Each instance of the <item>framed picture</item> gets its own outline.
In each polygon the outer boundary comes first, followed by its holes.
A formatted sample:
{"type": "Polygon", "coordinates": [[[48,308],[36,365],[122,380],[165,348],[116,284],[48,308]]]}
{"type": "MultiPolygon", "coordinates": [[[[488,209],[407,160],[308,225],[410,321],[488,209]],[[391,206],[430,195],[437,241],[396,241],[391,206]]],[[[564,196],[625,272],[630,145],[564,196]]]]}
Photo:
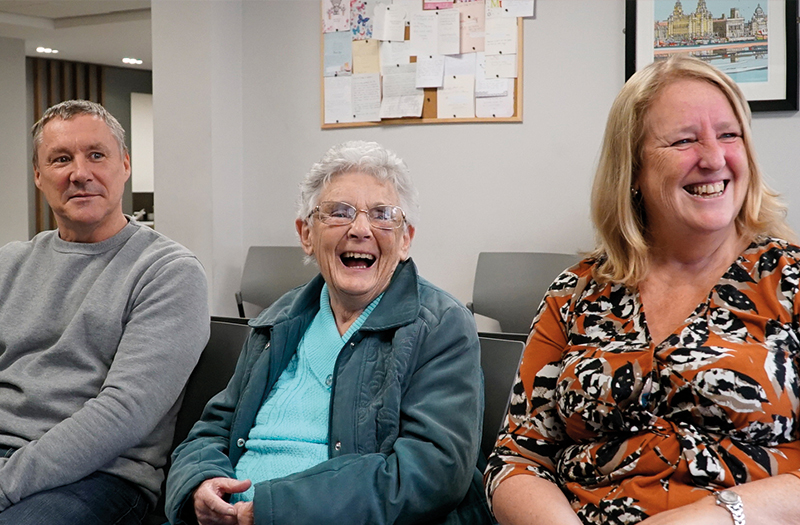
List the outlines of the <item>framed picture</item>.
{"type": "Polygon", "coordinates": [[[767,111],[798,110],[798,0],[626,0],[626,79],[640,69],[657,60],[663,60],[675,53],[691,54],[712,64],[735,80],[747,98],[752,111],[767,111]]]}

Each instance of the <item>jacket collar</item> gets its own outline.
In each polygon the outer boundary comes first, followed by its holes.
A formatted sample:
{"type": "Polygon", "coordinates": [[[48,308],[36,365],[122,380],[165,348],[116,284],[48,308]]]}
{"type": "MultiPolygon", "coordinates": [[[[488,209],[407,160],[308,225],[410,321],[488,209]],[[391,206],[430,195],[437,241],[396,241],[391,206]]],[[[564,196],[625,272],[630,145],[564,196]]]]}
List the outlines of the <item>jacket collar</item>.
{"type": "MultiPolygon", "coordinates": [[[[399,263],[381,301],[362,326],[360,331],[380,331],[412,323],[418,315],[420,309],[419,290],[418,286],[419,278],[416,266],[410,258],[399,263]]],[[[319,308],[319,299],[324,280],[320,273],[308,283],[285,295],[256,317],[249,321],[250,327],[259,328],[274,326],[279,323],[311,312],[316,313],[319,308]]]]}

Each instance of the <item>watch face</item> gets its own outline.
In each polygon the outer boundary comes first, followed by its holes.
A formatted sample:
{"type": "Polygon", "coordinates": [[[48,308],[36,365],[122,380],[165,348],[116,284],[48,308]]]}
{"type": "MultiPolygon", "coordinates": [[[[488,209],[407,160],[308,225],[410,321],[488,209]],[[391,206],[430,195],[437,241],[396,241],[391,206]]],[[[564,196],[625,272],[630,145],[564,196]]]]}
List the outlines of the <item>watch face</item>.
{"type": "Polygon", "coordinates": [[[740,499],[739,495],[732,491],[728,490],[723,490],[723,491],[716,493],[717,500],[726,505],[732,505],[738,503],[740,499]]]}

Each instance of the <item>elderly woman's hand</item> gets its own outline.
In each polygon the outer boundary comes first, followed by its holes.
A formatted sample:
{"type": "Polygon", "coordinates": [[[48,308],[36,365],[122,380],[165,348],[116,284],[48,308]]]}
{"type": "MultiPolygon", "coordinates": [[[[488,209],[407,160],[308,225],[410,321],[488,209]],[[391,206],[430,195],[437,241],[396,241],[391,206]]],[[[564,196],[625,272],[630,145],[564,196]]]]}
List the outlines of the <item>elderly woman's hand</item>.
{"type": "Polygon", "coordinates": [[[237,525],[254,525],[254,521],[253,502],[239,502],[235,504],[236,514],[238,521],[237,525]]]}
{"type": "Polygon", "coordinates": [[[229,478],[218,477],[204,481],[195,491],[193,497],[195,514],[199,525],[235,525],[239,524],[235,507],[227,502],[222,498],[228,494],[244,492],[250,487],[250,480],[241,481],[229,478]]]}

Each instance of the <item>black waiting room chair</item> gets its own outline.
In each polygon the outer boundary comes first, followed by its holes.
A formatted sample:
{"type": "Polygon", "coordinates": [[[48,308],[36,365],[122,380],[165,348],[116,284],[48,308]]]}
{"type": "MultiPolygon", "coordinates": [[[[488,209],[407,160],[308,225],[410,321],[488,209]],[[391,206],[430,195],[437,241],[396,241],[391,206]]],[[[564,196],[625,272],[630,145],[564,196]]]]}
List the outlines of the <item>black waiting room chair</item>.
{"type": "MultiPolygon", "coordinates": [[[[249,326],[237,318],[221,318],[211,317],[210,338],[200,358],[187,383],[182,405],[177,415],[176,428],[170,453],[185,440],[194,423],[200,419],[203,410],[210,399],[225,388],[232,376],[241,350],[250,330],[249,326]]],[[[162,495],[155,510],[146,519],[144,525],[160,525],[166,522],[164,507],[164,483],[162,487],[162,495]]]]}
{"type": "Polygon", "coordinates": [[[510,396],[511,388],[514,382],[524,347],[524,342],[517,340],[480,337],[481,357],[481,364],[484,376],[484,388],[485,404],[481,450],[487,458],[494,446],[498,433],[504,422],[510,396]]]}

